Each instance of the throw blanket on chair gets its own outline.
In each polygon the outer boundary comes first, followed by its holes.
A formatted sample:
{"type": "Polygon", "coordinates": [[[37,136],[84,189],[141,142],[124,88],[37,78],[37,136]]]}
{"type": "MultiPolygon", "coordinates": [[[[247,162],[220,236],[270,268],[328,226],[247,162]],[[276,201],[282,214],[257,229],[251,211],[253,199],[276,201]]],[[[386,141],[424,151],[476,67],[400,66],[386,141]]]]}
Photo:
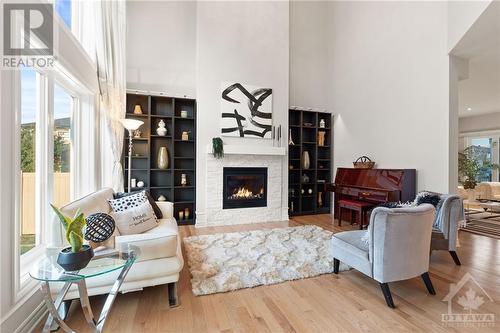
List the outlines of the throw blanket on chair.
{"type": "Polygon", "coordinates": [[[457,227],[459,228],[465,226],[465,215],[462,200],[458,200],[456,195],[447,194],[443,194],[439,203],[436,208],[436,216],[433,227],[440,230],[441,232],[446,233],[444,228],[448,227],[443,224],[443,221],[449,221],[452,209],[458,209],[458,216],[457,227]],[[456,200],[456,202],[452,201],[456,200]]]}

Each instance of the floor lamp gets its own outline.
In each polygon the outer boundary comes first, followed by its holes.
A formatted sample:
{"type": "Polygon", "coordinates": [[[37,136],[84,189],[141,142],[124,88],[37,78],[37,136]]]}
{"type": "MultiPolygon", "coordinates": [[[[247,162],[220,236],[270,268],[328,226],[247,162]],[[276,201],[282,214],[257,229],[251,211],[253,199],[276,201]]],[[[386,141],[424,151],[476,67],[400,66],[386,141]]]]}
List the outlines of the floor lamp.
{"type": "Polygon", "coordinates": [[[133,135],[133,131],[137,130],[144,122],[139,120],[133,119],[121,119],[120,121],[122,124],[124,128],[128,130],[129,138],[128,162],[128,193],[132,192],[131,191],[131,173],[132,157],[133,135]]]}

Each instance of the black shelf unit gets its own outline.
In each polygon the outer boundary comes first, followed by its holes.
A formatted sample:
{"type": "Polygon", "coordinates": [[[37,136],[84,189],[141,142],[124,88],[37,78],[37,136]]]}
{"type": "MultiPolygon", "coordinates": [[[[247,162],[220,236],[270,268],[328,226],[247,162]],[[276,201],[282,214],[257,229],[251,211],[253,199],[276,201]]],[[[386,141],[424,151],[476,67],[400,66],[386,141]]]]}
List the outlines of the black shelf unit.
{"type": "Polygon", "coordinates": [[[304,215],[331,213],[331,198],[330,193],[323,191],[324,183],[330,183],[332,179],[332,169],[333,165],[332,160],[332,114],[325,112],[320,112],[305,110],[289,109],[289,127],[294,145],[289,145],[288,154],[289,170],[289,185],[288,198],[289,216],[304,215]],[[303,152],[308,150],[310,159],[310,166],[307,170],[303,168],[303,152]],[[318,146],[318,131],[325,131],[325,141],[324,146],[318,146]],[[319,192],[322,192],[322,205],[319,204],[319,192]],[[320,127],[320,122],[323,118],[325,122],[325,127],[320,127]],[[303,181],[304,173],[309,179],[308,183],[303,181]]]}
{"type": "MultiPolygon", "coordinates": [[[[194,225],[196,221],[196,101],[195,99],[127,93],[126,117],[145,121],[139,129],[142,133],[140,139],[133,138],[132,177],[145,183],[144,188],[132,188],[132,190],[147,189],[156,201],[161,194],[174,204],[174,215],[179,225],[194,225]],[[168,147],[169,168],[165,169],[159,169],[157,163],[158,152],[160,147],[168,147]],[[161,119],[165,122],[168,133],[164,136],[157,135],[156,130],[161,119]],[[179,213],[187,208],[190,212],[189,219],[179,220],[179,213]],[[136,104],[140,104],[143,114],[139,115],[133,113],[136,104]],[[182,187],[180,179],[183,172],[187,176],[187,185],[182,187]],[[189,140],[183,142],[181,134],[185,131],[189,132],[189,140]],[[181,111],[187,111],[187,118],[181,117],[181,111]]],[[[125,188],[127,192],[128,159],[128,131],[125,131],[123,158],[124,170],[125,188]]]]}

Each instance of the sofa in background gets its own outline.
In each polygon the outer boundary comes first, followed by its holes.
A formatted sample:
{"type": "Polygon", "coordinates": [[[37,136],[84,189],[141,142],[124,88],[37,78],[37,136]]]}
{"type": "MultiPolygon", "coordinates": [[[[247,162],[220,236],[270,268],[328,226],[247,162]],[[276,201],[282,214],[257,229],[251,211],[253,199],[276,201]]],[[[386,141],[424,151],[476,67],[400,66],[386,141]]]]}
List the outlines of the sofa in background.
{"type": "Polygon", "coordinates": [[[475,189],[475,198],[478,199],[492,200],[496,201],[500,201],[500,182],[482,182],[478,184],[477,185],[475,189]]]}

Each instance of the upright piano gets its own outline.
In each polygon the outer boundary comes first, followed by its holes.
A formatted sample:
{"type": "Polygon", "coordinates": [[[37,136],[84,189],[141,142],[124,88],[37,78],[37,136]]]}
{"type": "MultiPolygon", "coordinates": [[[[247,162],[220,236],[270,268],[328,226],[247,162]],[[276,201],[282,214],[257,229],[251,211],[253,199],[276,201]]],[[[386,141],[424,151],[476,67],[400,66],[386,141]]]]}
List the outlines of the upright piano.
{"type": "Polygon", "coordinates": [[[379,204],[385,202],[410,201],[414,200],[416,193],[416,169],[370,169],[348,168],[338,168],[336,173],[335,182],[331,184],[325,184],[325,191],[334,192],[334,210],[335,218],[338,218],[337,208],[339,199],[347,199],[363,201],[375,204],[379,204]]]}

